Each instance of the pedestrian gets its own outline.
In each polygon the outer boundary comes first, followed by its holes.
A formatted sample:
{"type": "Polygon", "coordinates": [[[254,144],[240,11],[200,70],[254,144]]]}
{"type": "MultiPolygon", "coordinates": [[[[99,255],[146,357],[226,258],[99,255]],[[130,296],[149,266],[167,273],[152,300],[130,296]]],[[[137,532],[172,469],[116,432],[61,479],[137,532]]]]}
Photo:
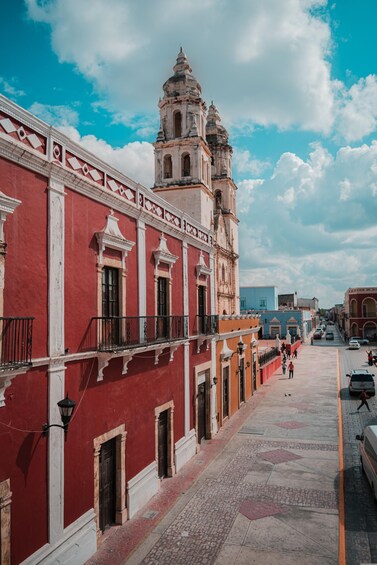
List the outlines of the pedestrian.
{"type": "Polygon", "coordinates": [[[291,359],[291,349],[287,347],[287,355],[288,359],[291,359]]]}
{"type": "Polygon", "coordinates": [[[365,404],[369,412],[371,412],[367,400],[368,399],[370,398],[366,393],[365,387],[360,396],[361,404],[358,406],[357,411],[365,404]]]}
{"type": "Polygon", "coordinates": [[[283,355],[283,363],[286,363],[287,359],[287,357],[285,353],[283,355]]]}
{"type": "Polygon", "coordinates": [[[311,345],[313,345],[313,340],[314,342],[313,337],[313,336],[311,336],[311,345]]]}
{"type": "Polygon", "coordinates": [[[372,351],[368,351],[367,353],[368,357],[368,365],[371,366],[373,365],[373,356],[372,351]]]}
{"type": "Polygon", "coordinates": [[[283,359],[282,368],[282,372],[284,376],[286,373],[287,366],[285,361],[283,359]]]}
{"type": "Polygon", "coordinates": [[[286,345],[283,341],[281,348],[282,353],[284,353],[286,349],[286,345]]]}
{"type": "Polygon", "coordinates": [[[297,348],[296,348],[293,353],[293,356],[296,360],[297,358],[297,348]]]}
{"type": "Polygon", "coordinates": [[[290,361],[290,363],[288,367],[289,371],[289,379],[293,379],[294,373],[294,366],[292,361],[290,361]]]}

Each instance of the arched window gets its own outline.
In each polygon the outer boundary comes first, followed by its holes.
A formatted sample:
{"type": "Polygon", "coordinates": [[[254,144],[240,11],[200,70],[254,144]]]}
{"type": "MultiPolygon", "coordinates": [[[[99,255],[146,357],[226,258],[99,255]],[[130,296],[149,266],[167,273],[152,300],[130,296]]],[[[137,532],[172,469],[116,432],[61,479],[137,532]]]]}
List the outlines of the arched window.
{"type": "Polygon", "coordinates": [[[220,209],[222,206],[222,193],[219,189],[215,194],[215,199],[216,209],[220,209]]]}
{"type": "Polygon", "coordinates": [[[181,137],[182,135],[182,117],[181,112],[178,111],[174,113],[174,137],[181,137]]]}
{"type": "Polygon", "coordinates": [[[371,318],[376,317],[376,303],[374,299],[369,297],[365,299],[364,300],[362,306],[362,313],[363,317],[371,318]]]}
{"type": "Polygon", "coordinates": [[[172,178],[172,159],[170,155],[165,155],[164,158],[164,165],[163,176],[165,179],[170,178],[172,178]]]}
{"type": "Polygon", "coordinates": [[[186,154],[182,156],[182,177],[187,177],[191,175],[190,167],[191,167],[190,159],[190,155],[188,154],[186,154]]]}
{"type": "MultiPolygon", "coordinates": [[[[355,299],[352,299],[350,302],[350,316],[352,317],[356,317],[357,315],[357,303],[355,299]]],[[[356,335],[355,333],[354,335],[356,335]]]]}

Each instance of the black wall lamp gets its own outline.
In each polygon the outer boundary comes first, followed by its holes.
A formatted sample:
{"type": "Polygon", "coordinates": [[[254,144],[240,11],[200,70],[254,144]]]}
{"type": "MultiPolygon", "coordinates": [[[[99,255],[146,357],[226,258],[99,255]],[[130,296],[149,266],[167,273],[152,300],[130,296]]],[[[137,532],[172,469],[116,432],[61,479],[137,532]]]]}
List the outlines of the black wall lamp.
{"type": "Polygon", "coordinates": [[[216,376],[214,376],[213,379],[213,384],[211,385],[211,389],[212,387],[217,385],[218,380],[216,376]]]}
{"type": "Polygon", "coordinates": [[[240,340],[237,345],[238,352],[240,356],[243,354],[244,348],[244,343],[240,340]]]}
{"type": "Polygon", "coordinates": [[[54,427],[58,427],[63,429],[66,434],[68,430],[68,426],[72,416],[76,403],[68,397],[68,393],[65,398],[57,403],[60,412],[61,418],[63,425],[57,424],[49,424],[45,423],[42,427],[42,435],[46,437],[49,428],[54,427]]]}

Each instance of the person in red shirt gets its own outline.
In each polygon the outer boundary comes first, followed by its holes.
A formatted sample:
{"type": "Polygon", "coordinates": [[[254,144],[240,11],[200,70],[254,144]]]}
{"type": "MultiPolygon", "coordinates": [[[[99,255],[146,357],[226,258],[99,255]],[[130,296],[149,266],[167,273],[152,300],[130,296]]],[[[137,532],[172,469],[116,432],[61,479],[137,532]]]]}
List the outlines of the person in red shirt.
{"type": "Polygon", "coordinates": [[[293,378],[294,374],[294,366],[292,360],[289,364],[288,368],[289,372],[289,379],[293,378]]]}

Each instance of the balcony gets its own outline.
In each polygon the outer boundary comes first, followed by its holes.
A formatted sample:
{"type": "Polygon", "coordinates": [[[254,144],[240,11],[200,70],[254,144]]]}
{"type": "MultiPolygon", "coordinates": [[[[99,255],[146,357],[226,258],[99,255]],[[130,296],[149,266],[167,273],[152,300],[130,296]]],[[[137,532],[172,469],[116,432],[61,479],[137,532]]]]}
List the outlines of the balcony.
{"type": "Polygon", "coordinates": [[[195,319],[195,324],[194,335],[212,335],[218,332],[218,315],[202,315],[204,316],[197,315],[195,319]]]}
{"type": "Polygon", "coordinates": [[[279,349],[275,347],[262,354],[258,357],[260,367],[261,367],[269,363],[274,360],[274,359],[280,355],[279,349]]]}
{"type": "Polygon", "coordinates": [[[188,338],[188,316],[147,316],[145,317],[96,317],[92,318],[95,328],[97,345],[96,350],[103,352],[110,352],[133,348],[144,345],[157,344],[188,338]]]}
{"type": "Polygon", "coordinates": [[[34,317],[28,317],[24,318],[16,317],[0,317],[0,370],[16,369],[31,365],[32,353],[32,329],[34,317]]]}

